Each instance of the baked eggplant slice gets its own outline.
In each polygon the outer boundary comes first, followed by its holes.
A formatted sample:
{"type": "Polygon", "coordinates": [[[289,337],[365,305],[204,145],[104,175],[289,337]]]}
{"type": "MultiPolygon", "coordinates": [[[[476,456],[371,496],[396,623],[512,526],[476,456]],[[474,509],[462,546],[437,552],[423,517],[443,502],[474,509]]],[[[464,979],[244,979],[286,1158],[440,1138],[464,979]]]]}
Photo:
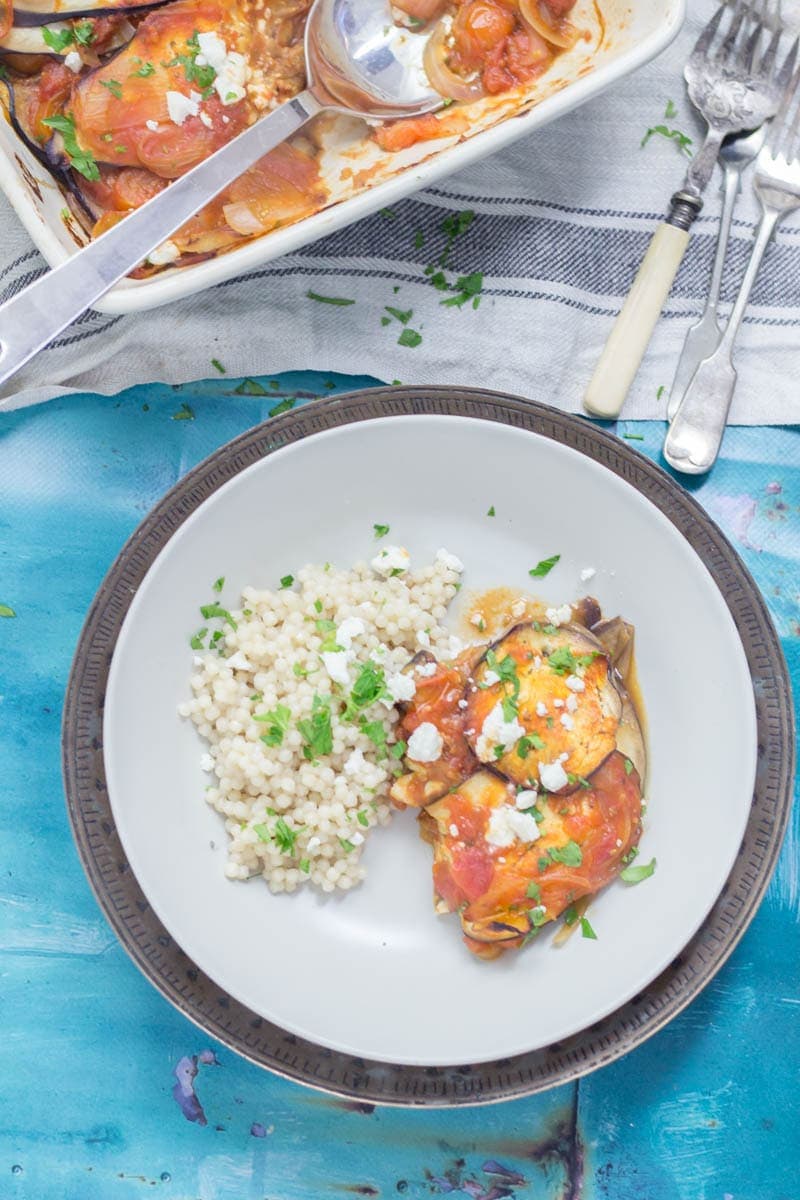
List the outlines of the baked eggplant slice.
{"type": "Polygon", "coordinates": [[[466,945],[478,957],[490,959],[511,948],[517,948],[583,898],[592,896],[614,878],[641,835],[641,778],[622,753],[614,751],[594,773],[588,787],[582,787],[568,797],[543,796],[538,799],[483,769],[454,791],[430,805],[420,819],[434,851],[433,877],[437,912],[459,912],[466,945]]]}
{"type": "Polygon", "coordinates": [[[466,689],[466,737],[477,758],[520,785],[568,795],[580,785],[580,781],[589,777],[616,748],[616,736],[622,713],[622,702],[604,644],[585,628],[572,623],[555,627],[534,622],[515,626],[484,653],[466,689]]]}
{"type": "Polygon", "coordinates": [[[97,0],[96,4],[88,0],[15,0],[13,6],[14,26],[33,26],[50,24],[54,21],[61,21],[76,18],[88,18],[126,14],[133,14],[164,6],[170,0],[97,0]]]}

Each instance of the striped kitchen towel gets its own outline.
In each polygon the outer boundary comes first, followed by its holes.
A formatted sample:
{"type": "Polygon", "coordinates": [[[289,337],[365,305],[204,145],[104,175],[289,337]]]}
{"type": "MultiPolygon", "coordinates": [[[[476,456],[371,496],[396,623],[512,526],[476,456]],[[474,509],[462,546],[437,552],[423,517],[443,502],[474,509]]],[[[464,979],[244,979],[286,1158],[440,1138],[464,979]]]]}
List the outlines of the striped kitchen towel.
{"type": "MultiPolygon", "coordinates": [[[[713,9],[710,0],[690,0],[690,20],[675,44],[655,62],[585,106],[469,170],[264,268],[162,309],[124,317],[89,313],[6,386],[15,408],[73,390],[112,393],[142,381],[185,382],[214,374],[213,358],[233,377],[307,368],[372,375],[405,383],[477,385],[510,391],[571,411],[581,411],[581,396],[669,195],[680,185],[688,161],[679,137],[645,136],[649,128],[665,124],[697,142],[703,131],[685,95],[681,68],[700,27],[713,9]],[[448,281],[463,277],[466,303],[442,304],[448,295],[431,286],[431,271],[449,240],[448,281]],[[309,298],[308,293],[356,301],[338,306],[309,298]],[[401,325],[390,308],[408,318],[401,325]],[[482,287],[476,303],[469,292],[482,287]]],[[[740,378],[731,419],[740,424],[800,422],[800,217],[794,215],[779,230],[754,293],[736,354],[740,378]]],[[[661,417],[685,331],[700,312],[709,278],[720,200],[713,183],[690,248],[623,415],[631,419],[661,417]]],[[[0,200],[0,298],[11,296],[45,268],[10,209],[0,200]]],[[[722,295],[729,306],[743,272],[759,211],[747,182],[737,213],[722,295]]]]}

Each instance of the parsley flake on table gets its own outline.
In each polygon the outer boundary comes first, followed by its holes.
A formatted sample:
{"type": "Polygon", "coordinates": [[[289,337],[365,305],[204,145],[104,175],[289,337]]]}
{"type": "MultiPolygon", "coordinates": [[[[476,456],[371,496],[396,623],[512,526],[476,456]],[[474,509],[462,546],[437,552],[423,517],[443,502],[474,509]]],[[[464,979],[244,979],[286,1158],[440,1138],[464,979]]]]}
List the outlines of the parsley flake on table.
{"type": "Polygon", "coordinates": [[[341,307],[355,305],[355,299],[339,297],[333,297],[322,295],[310,290],[306,294],[307,298],[311,299],[317,302],[341,307]]]}
{"type": "Polygon", "coordinates": [[[593,940],[597,940],[597,935],[588,919],[585,916],[580,918],[581,932],[583,938],[593,940]]]}
{"type": "Polygon", "coordinates": [[[172,415],[172,420],[195,420],[195,412],[188,403],[183,402],[177,412],[172,415]]]}
{"type": "Polygon", "coordinates": [[[404,328],[398,339],[398,345],[414,348],[420,345],[422,341],[422,335],[417,331],[408,327],[404,328]]]}
{"type": "Polygon", "coordinates": [[[257,396],[265,396],[269,393],[259,382],[250,378],[245,378],[234,390],[234,394],[238,395],[257,396]]]}
{"type": "MultiPolygon", "coordinates": [[[[659,136],[674,142],[680,152],[690,157],[692,153],[690,148],[693,144],[693,139],[677,129],[672,129],[663,124],[659,124],[647,129],[641,143],[641,148],[645,147],[653,136],[659,136]]],[[[672,119],[678,113],[672,101],[668,101],[665,110],[664,116],[666,120],[672,119]]]]}
{"type": "Polygon", "coordinates": [[[200,606],[200,612],[204,619],[208,619],[219,618],[231,626],[234,630],[238,628],[237,624],[229,611],[214,601],[212,604],[200,606]]]}
{"type": "Polygon", "coordinates": [[[450,289],[456,294],[440,301],[441,305],[450,307],[454,306],[461,307],[471,299],[474,310],[479,307],[483,283],[483,272],[474,272],[468,275],[459,277],[450,289]]]}
{"type": "Polygon", "coordinates": [[[270,409],[268,415],[270,417],[278,416],[293,409],[296,404],[296,397],[286,397],[281,401],[270,409]]]}
{"type": "Polygon", "coordinates": [[[403,325],[407,325],[413,316],[413,309],[403,310],[390,306],[384,306],[386,311],[393,317],[403,325]]]}
{"type": "Polygon", "coordinates": [[[201,627],[190,639],[190,647],[193,649],[204,649],[204,639],[208,632],[207,627],[201,627]]]}
{"type": "Polygon", "coordinates": [[[654,857],[649,863],[636,866],[628,866],[620,872],[620,879],[627,884],[637,884],[653,875],[656,868],[657,862],[654,857]]]}
{"type": "Polygon", "coordinates": [[[212,590],[219,593],[223,590],[225,582],[225,576],[221,576],[216,579],[212,585],[212,590]]]}
{"type": "Polygon", "coordinates": [[[376,540],[385,537],[390,531],[390,526],[387,524],[382,524],[377,523],[373,524],[374,536],[376,540]]]}
{"type": "Polygon", "coordinates": [[[16,611],[10,606],[4,603],[0,603],[0,618],[12,618],[17,616],[16,611]]]}
{"type": "Polygon", "coordinates": [[[280,578],[280,590],[285,590],[292,587],[294,580],[294,575],[288,574],[280,578]]]}
{"type": "Polygon", "coordinates": [[[540,560],[538,564],[528,572],[531,577],[538,578],[546,577],[557,564],[560,560],[560,554],[556,554],[546,559],[540,560]]]}
{"type": "Polygon", "coordinates": [[[496,513],[495,506],[493,505],[488,509],[487,516],[490,517],[495,517],[496,513]]]}
{"type": "Polygon", "coordinates": [[[219,374],[224,375],[227,373],[225,368],[217,358],[211,358],[211,364],[219,374]]]}

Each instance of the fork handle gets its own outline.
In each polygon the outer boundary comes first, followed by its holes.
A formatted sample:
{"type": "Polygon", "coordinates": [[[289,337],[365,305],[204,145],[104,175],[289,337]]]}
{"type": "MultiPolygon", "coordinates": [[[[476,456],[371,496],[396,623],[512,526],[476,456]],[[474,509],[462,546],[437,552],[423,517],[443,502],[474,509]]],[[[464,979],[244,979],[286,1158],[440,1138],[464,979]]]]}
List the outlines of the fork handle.
{"type": "Polygon", "coordinates": [[[608,420],[618,416],[634,378],[638,370],[687,248],[690,228],[700,211],[703,201],[690,193],[679,193],[673,198],[670,216],[657,229],[620,313],[612,330],[584,397],[584,407],[591,414],[608,420]]]}
{"type": "Polygon", "coordinates": [[[746,271],[728,324],[716,351],[701,363],[694,375],[671,424],[664,445],[664,458],[674,469],[687,474],[703,474],[713,466],[718,455],[737,381],[732,354],[735,340],[766,251],[780,216],[777,212],[768,210],[763,213],[746,271]]]}

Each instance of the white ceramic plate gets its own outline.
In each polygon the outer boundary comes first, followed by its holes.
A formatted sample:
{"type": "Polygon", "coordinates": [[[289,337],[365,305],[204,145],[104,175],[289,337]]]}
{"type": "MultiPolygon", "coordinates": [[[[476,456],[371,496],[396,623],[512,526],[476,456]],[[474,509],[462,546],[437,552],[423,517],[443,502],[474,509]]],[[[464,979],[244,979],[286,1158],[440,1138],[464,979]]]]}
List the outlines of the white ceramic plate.
{"type": "Polygon", "coordinates": [[[374,420],[331,430],[276,452],[227,483],[192,514],[159,555],[132,603],[114,654],[105,706],[104,743],[110,801],[128,860],[157,915],[196,964],[229,993],[259,1014],[312,1041],[375,1060],[426,1065],[496,1060],[551,1044],[592,1024],[639,992],[675,958],[707,914],[724,884],[745,830],[754,781],[756,746],[754,703],[746,658],[727,607],[703,564],[667,519],[634,489],[587,457],[530,432],[484,421],[431,415],[374,420]],[[591,906],[597,942],[575,936],[557,950],[548,934],[524,951],[491,963],[478,962],[464,949],[455,917],[435,917],[431,904],[431,850],[419,840],[413,814],[402,814],[370,840],[365,857],[369,877],[357,891],[333,900],[310,892],[273,897],[259,879],[243,884],[226,881],[223,820],[204,803],[200,739],[175,710],[187,694],[192,654],[186,642],[216,576],[226,575],[225,597],[234,602],[243,585],[274,586],[281,576],[308,562],[350,563],[371,551],[373,521],[387,522],[419,563],[444,545],[466,562],[465,588],[529,585],[528,568],[555,552],[562,560],[537,590],[558,603],[580,595],[579,570],[591,565],[598,571],[590,586],[608,615],[623,613],[637,628],[638,663],[649,723],[650,765],[642,859],[658,858],[656,875],[634,889],[616,881],[591,906]]]}
{"type": "MultiPolygon", "coordinates": [[[[321,171],[332,200],[330,208],[204,262],[163,272],[144,280],[125,279],[95,306],[100,312],[119,313],[142,311],[187,296],[261,266],[341,228],[451,174],[583,104],[660,53],[677,34],[685,14],[686,0],[601,0],[605,32],[596,46],[578,45],[535,84],[529,98],[535,106],[524,112],[525,97],[508,96],[475,106],[475,127],[470,136],[423,143],[376,165],[374,143],[364,138],[361,122],[341,121],[327,141],[321,171]],[[371,187],[357,182],[363,173],[371,180],[371,187]]],[[[50,174],[27,149],[7,122],[0,118],[0,186],[44,258],[52,268],[67,260],[86,238],[73,219],[63,220],[64,197],[50,174]]],[[[579,0],[578,14],[590,30],[598,25],[593,0],[579,0]]]]}

